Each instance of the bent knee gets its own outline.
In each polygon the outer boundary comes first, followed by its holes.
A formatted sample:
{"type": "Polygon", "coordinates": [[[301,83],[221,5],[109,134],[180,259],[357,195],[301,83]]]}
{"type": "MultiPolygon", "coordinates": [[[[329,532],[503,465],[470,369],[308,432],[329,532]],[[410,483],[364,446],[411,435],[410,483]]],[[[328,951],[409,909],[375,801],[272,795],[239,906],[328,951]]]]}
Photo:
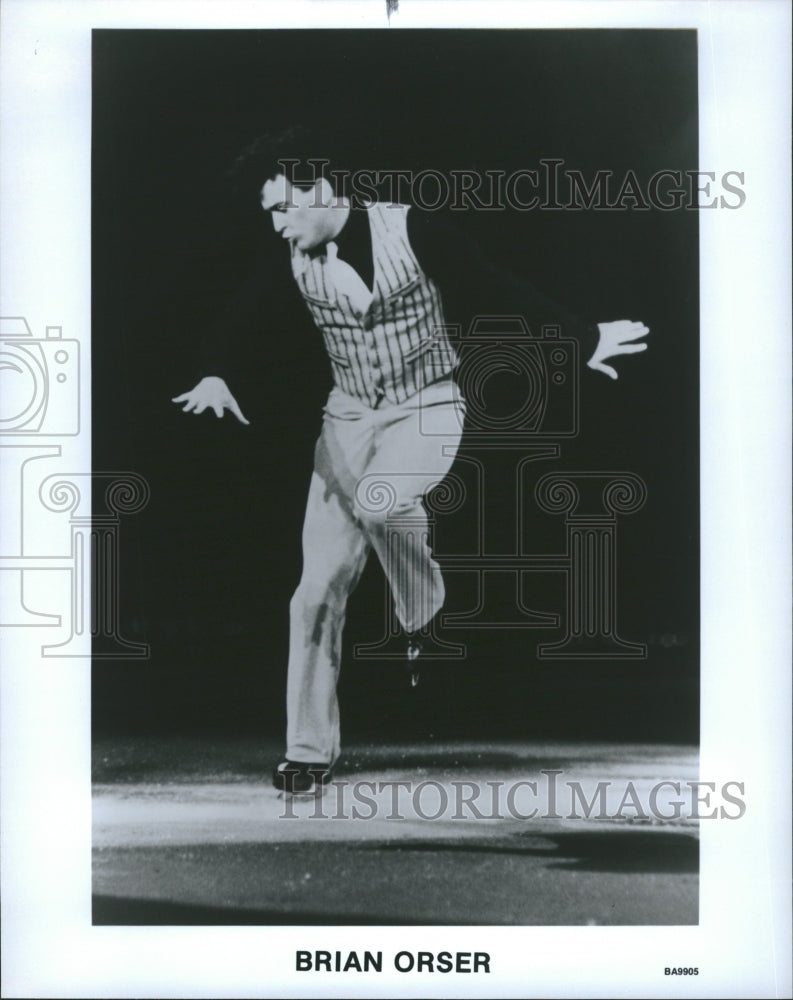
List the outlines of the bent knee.
{"type": "Polygon", "coordinates": [[[365,526],[379,526],[389,521],[403,517],[420,516],[425,513],[420,500],[430,484],[425,475],[376,473],[367,473],[357,483],[353,499],[353,512],[358,521],[365,526]]]}

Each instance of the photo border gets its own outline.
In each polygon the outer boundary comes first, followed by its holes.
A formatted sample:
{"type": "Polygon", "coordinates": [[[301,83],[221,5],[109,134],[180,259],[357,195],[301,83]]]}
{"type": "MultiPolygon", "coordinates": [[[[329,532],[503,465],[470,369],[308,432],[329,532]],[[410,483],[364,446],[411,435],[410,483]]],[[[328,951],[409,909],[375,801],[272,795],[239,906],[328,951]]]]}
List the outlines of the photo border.
{"type": "MultiPolygon", "coordinates": [[[[447,3],[404,0],[388,20],[381,0],[346,3],[196,3],[164,2],[5,2],[2,12],[0,137],[2,141],[2,316],[25,316],[35,336],[54,324],[80,342],[82,373],[90,373],[90,266],[91,28],[135,28],[420,27],[694,27],[700,40],[700,170],[744,172],[746,201],[739,212],[700,212],[701,307],[702,699],[701,776],[712,782],[745,781],[747,810],[741,821],[701,825],[700,924],[696,927],[407,927],[387,932],[394,949],[490,950],[495,971],[488,979],[449,975],[437,980],[397,974],[311,981],[292,972],[293,948],[382,948],[385,929],[340,927],[92,927],[90,912],[90,649],[73,661],[45,660],[40,629],[18,629],[3,637],[2,714],[3,994],[19,996],[431,996],[783,996],[790,987],[790,588],[789,571],[790,317],[789,6],[772,0],[628,4],[623,2],[447,3]],[[701,974],[683,984],[662,975],[668,965],[697,966],[701,974]]],[[[85,421],[79,437],[60,441],[65,469],[90,473],[90,429],[85,421]]],[[[80,411],[90,413],[90,379],[82,377],[80,411]]],[[[3,482],[3,511],[15,502],[3,482]]]]}

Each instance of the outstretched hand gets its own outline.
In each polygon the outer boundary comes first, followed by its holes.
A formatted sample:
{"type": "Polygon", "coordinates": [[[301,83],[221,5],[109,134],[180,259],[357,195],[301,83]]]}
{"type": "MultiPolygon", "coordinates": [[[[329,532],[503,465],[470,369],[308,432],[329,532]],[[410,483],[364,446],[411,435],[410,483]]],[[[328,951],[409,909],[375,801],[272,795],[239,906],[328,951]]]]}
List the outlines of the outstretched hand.
{"type": "Polygon", "coordinates": [[[587,363],[588,367],[603,372],[613,379],[618,379],[618,372],[609,365],[603,364],[604,361],[621,354],[630,354],[645,351],[648,345],[644,343],[632,343],[649,334],[649,328],[641,322],[634,322],[627,320],[620,320],[611,322],[599,323],[600,338],[596,349],[592,357],[587,363]]]}
{"type": "Polygon", "coordinates": [[[209,407],[213,410],[218,418],[222,418],[224,409],[229,409],[241,423],[248,426],[249,422],[244,416],[240,408],[223,379],[215,376],[204,377],[192,390],[172,399],[176,403],[184,403],[183,412],[191,412],[199,414],[209,407]]]}

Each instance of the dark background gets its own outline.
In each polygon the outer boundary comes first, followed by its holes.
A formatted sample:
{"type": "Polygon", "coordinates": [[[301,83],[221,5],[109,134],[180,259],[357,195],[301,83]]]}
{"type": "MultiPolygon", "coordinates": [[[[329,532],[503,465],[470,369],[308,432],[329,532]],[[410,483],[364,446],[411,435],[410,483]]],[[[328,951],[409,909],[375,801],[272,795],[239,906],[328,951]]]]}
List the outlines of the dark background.
{"type": "MultiPolygon", "coordinates": [[[[563,157],[567,169],[634,171],[644,180],[659,169],[697,169],[696,35],[681,31],[393,31],[94,31],[92,386],[94,469],[138,472],[152,487],[148,507],[121,525],[120,633],[127,639],[151,644],[150,660],[94,661],[93,708],[96,733],[235,732],[282,738],[289,599],[300,575],[300,530],[320,412],[330,381],[321,341],[294,291],[282,247],[274,245],[254,354],[240,354],[233,391],[252,425],[244,428],[232,416],[185,415],[169,400],[196,383],[198,341],[251,271],[269,221],[255,206],[232,200],[223,176],[241,149],[259,132],[295,122],[331,124],[370,168],[532,168],[541,157],[563,157]]],[[[620,520],[618,532],[618,626],[623,639],[649,644],[646,661],[538,661],[535,646],[561,638],[560,630],[457,630],[448,638],[467,643],[467,659],[430,668],[414,691],[397,663],[351,660],[351,643],[380,639],[384,626],[384,583],[373,559],[349,605],[340,691],[344,741],[490,737],[694,741],[698,739],[698,256],[696,211],[468,212],[463,223],[491,256],[590,320],[643,319],[652,329],[648,352],[616,361],[620,380],[582,370],[582,433],[562,446],[561,460],[536,463],[536,472],[607,469],[633,471],[648,483],[645,508],[620,520]]],[[[511,472],[493,467],[487,519],[493,531],[514,515],[511,472]]],[[[564,519],[532,512],[528,552],[561,552],[564,546],[564,519]]],[[[438,551],[453,552],[471,526],[465,507],[437,524],[438,551]]],[[[564,610],[562,575],[543,574],[532,587],[538,609],[564,610]]],[[[449,576],[447,611],[471,606],[470,580],[449,576]]]]}

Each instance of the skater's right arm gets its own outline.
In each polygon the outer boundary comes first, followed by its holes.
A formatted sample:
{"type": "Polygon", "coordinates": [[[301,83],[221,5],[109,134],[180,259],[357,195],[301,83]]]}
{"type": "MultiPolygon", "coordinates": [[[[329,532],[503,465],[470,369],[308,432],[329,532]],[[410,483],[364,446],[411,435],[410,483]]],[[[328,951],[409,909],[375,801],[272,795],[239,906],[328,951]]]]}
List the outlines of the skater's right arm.
{"type": "Polygon", "coordinates": [[[188,377],[193,384],[193,389],[171,398],[173,403],[181,404],[184,412],[198,414],[211,409],[219,419],[227,409],[243,424],[249,424],[228,384],[239,385],[248,361],[248,333],[259,321],[263,288],[261,263],[255,259],[241,279],[225,261],[222,255],[220,260],[211,260],[212,267],[205,263],[200,275],[204,282],[194,281],[200,287],[208,318],[204,318],[193,335],[192,370],[188,377]]]}

